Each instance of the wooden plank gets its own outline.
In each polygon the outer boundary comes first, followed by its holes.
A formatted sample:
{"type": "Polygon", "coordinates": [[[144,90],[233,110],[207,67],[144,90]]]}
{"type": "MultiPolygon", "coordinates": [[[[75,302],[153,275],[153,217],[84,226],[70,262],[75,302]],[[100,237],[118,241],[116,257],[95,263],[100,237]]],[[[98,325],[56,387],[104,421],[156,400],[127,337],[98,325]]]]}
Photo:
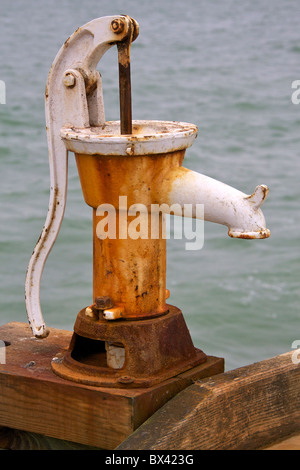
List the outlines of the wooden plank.
{"type": "Polygon", "coordinates": [[[300,450],[300,433],[296,435],[291,437],[283,440],[264,449],[265,450],[300,450]]]}
{"type": "Polygon", "coordinates": [[[223,372],[224,370],[224,359],[211,356],[207,356],[207,362],[191,370],[181,374],[176,377],[165,382],[156,387],[152,387],[148,389],[144,389],[142,393],[134,397],[134,412],[132,417],[134,430],[136,429],[170,399],[182,390],[196,381],[201,378],[210,377],[223,372]]]}
{"type": "Polygon", "coordinates": [[[0,328],[1,339],[12,344],[6,348],[6,364],[0,365],[0,425],[16,429],[48,435],[52,437],[98,447],[110,448],[120,442],[121,437],[126,438],[132,429],[131,418],[131,396],[118,390],[113,390],[108,394],[105,389],[100,389],[69,382],[58,377],[53,373],[50,366],[51,360],[61,349],[69,344],[71,332],[63,332],[59,330],[52,330],[49,337],[43,340],[33,338],[29,326],[21,323],[11,323],[0,328]],[[113,409],[119,420],[111,419],[110,415],[113,409]],[[101,429],[101,438],[99,438],[99,429],[101,429]]]}
{"type": "Polygon", "coordinates": [[[257,449],[264,448],[274,442],[300,431],[300,366],[292,363],[292,357],[293,351],[273,358],[199,381],[182,391],[161,408],[116,449],[120,450],[151,449],[160,450],[208,450],[257,449]]]}
{"type": "Polygon", "coordinates": [[[6,347],[6,364],[0,364],[0,426],[43,435],[58,439],[106,449],[113,449],[131,434],[139,425],[177,393],[190,384],[196,379],[224,371],[224,361],[220,358],[209,357],[206,363],[155,386],[147,389],[121,389],[94,387],[80,384],[63,379],[54,374],[51,368],[51,359],[70,343],[72,332],[54,329],[50,329],[50,335],[42,340],[34,338],[28,325],[23,323],[11,323],[0,327],[0,339],[10,345],[6,347]]]}

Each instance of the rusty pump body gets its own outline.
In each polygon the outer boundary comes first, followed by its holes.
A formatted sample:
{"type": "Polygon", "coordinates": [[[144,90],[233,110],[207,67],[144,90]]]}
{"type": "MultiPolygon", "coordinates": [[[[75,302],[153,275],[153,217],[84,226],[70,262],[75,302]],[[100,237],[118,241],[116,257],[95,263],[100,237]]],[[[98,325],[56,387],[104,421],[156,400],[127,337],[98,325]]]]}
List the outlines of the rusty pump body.
{"type": "Polygon", "coordinates": [[[29,264],[26,280],[26,304],[29,321],[34,335],[41,338],[47,336],[48,332],[41,313],[39,293],[41,276],[46,259],[55,241],[63,218],[67,187],[67,152],[74,152],[85,202],[93,209],[93,303],[80,311],[75,322],[72,340],[67,351],[59,352],[52,362],[52,370],[62,377],[85,384],[109,387],[149,387],[192,368],[206,361],[206,354],[194,346],[181,311],[176,307],[167,304],[168,292],[166,288],[166,240],[162,235],[165,225],[164,206],[171,205],[181,208],[186,204],[205,204],[205,219],[229,226],[229,236],[243,238],[266,238],[270,235],[260,208],[268,192],[268,187],[259,185],[251,196],[217,181],[182,167],[185,152],[197,136],[197,126],[187,123],[163,121],[131,121],[130,46],[139,33],[137,21],[124,15],[96,19],[78,29],[65,43],[59,52],[50,70],[46,92],[46,115],[51,175],[51,187],[48,217],[29,264]],[[120,121],[105,121],[101,81],[101,77],[95,68],[103,54],[114,45],[118,46],[120,85],[120,121]],[[147,210],[141,216],[150,223],[155,220],[156,236],[128,237],[129,226],[141,205],[147,210]],[[115,221],[115,237],[105,237],[99,229],[99,221],[111,208],[115,221]],[[153,219],[151,212],[152,205],[158,205],[161,209],[153,219]]]}

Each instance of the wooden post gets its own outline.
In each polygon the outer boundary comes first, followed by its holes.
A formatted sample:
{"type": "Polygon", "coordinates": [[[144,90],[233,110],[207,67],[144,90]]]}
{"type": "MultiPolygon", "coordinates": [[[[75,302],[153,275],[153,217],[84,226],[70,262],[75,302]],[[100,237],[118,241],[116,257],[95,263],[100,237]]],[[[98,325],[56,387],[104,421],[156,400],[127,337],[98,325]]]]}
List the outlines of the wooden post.
{"type": "Polygon", "coordinates": [[[214,450],[261,449],[296,433],[300,433],[300,365],[294,364],[292,360],[293,351],[273,358],[212,377],[198,381],[181,392],[160,409],[144,424],[124,442],[119,446],[118,450],[135,450],[139,449],[158,450],[214,450]]]}

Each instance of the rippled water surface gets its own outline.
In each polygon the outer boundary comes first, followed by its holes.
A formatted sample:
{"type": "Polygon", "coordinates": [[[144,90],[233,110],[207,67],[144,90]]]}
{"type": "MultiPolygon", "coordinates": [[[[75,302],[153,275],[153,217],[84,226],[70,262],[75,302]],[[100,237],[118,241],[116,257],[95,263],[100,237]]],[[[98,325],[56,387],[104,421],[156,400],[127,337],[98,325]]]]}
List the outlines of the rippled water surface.
{"type": "MultiPolygon", "coordinates": [[[[229,239],[225,226],[205,223],[205,241],[202,251],[185,251],[185,240],[168,240],[168,287],[171,292],[170,302],[182,309],[196,346],[210,354],[225,357],[227,370],[289,351],[293,341],[300,338],[299,290],[300,268],[299,245],[299,186],[300,154],[299,149],[300,107],[291,103],[292,82],[300,79],[300,38],[299,31],[300,5],[297,0],[269,0],[161,1],[92,0],[87,2],[76,0],[39,2],[32,0],[2,0],[0,25],[0,79],[6,82],[6,105],[0,104],[0,273],[1,277],[0,322],[27,321],[24,300],[24,280],[29,259],[46,217],[49,194],[49,173],[44,111],[44,90],[48,72],[55,56],[62,44],[78,27],[96,17],[122,13],[133,17],[140,23],[140,35],[132,47],[133,118],[138,119],[156,119],[186,121],[196,124],[199,129],[198,138],[186,154],[185,166],[222,181],[250,194],[258,183],[268,184],[271,192],[263,210],[271,233],[271,239],[253,241],[229,239]]],[[[61,232],[46,264],[41,291],[42,310],[49,326],[72,329],[77,311],[92,302],[92,254],[91,211],[83,201],[74,160],[71,154],[67,209],[61,232]]],[[[103,77],[106,119],[119,119],[117,56],[116,50],[111,49],[98,65],[103,77]]]]}

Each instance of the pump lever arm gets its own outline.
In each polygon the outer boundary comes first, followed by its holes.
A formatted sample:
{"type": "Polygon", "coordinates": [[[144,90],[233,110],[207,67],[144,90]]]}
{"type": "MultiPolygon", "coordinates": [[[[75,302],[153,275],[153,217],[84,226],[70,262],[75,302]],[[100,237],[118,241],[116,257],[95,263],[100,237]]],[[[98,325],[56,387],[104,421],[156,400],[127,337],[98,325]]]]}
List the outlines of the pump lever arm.
{"type": "Polygon", "coordinates": [[[120,128],[121,134],[132,134],[132,113],[131,90],[131,82],[130,59],[130,55],[131,43],[133,39],[134,29],[133,25],[130,23],[128,34],[126,39],[118,43],[117,47],[118,49],[119,73],[119,87],[120,109],[120,128]]]}
{"type": "Polygon", "coordinates": [[[114,45],[126,39],[133,25],[136,38],[138,33],[138,25],[132,18],[121,16],[109,16],[96,19],[77,29],[64,44],[56,56],[49,73],[46,89],[45,100],[46,123],[49,154],[50,178],[50,195],[48,213],[43,229],[31,257],[27,271],[25,285],[25,296],[28,319],[34,335],[39,338],[47,337],[48,333],[41,310],[40,301],[40,286],[42,274],[46,260],[58,235],[63,218],[66,203],[68,154],[60,135],[61,128],[65,126],[85,127],[102,125],[105,121],[102,93],[101,78],[96,66],[105,52],[114,45]],[[116,24],[121,26],[117,29],[113,28],[116,24]]]}

